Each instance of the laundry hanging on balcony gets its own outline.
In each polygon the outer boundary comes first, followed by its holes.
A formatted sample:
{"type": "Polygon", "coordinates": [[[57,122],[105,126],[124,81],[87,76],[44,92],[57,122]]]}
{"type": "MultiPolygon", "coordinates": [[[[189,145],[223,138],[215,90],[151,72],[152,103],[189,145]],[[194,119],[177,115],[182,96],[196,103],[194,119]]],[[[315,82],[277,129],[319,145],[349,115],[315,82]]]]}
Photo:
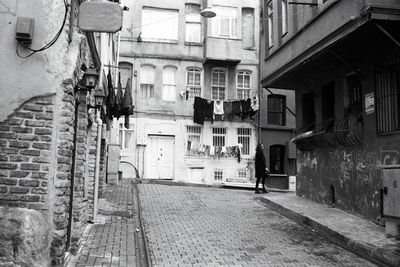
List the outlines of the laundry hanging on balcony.
{"type": "Polygon", "coordinates": [[[118,120],[122,114],[123,96],[123,94],[121,82],[121,76],[119,71],[118,82],[118,84],[117,95],[116,95],[114,107],[115,107],[113,116],[114,115],[118,120]]]}
{"type": "Polygon", "coordinates": [[[203,157],[211,157],[220,159],[221,158],[237,158],[239,163],[241,158],[242,153],[242,149],[243,145],[241,144],[236,145],[232,146],[216,146],[201,144],[197,141],[188,140],[186,143],[186,153],[188,156],[203,157]]]}
{"type": "Polygon", "coordinates": [[[194,115],[193,119],[194,123],[203,125],[206,118],[213,122],[215,118],[215,120],[232,121],[234,117],[233,115],[240,117],[243,121],[248,118],[252,120],[254,119],[253,117],[257,112],[259,108],[258,99],[257,97],[249,98],[246,100],[222,101],[218,100],[212,100],[204,99],[200,97],[195,97],[193,106],[194,110],[194,115]]]}

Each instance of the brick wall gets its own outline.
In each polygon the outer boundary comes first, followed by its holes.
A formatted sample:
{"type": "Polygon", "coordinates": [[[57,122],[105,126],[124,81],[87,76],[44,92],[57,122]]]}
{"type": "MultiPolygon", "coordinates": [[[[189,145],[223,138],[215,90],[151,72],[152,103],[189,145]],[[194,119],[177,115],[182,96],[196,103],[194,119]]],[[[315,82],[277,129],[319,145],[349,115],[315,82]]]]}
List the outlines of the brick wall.
{"type": "Polygon", "coordinates": [[[14,113],[7,120],[0,123],[0,206],[20,207],[41,210],[47,210],[49,205],[46,205],[47,198],[49,171],[50,166],[53,119],[53,106],[54,96],[44,96],[40,97],[36,97],[26,102],[14,113]]]}

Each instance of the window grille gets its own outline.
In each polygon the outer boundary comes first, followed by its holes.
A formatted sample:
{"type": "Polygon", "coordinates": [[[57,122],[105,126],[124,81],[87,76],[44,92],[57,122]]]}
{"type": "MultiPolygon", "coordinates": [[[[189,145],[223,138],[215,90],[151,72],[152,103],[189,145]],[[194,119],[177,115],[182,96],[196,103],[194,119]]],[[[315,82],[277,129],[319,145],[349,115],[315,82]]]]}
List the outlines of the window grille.
{"type": "Polygon", "coordinates": [[[212,72],[212,99],[220,100],[224,100],[225,98],[226,81],[226,77],[227,71],[222,69],[214,69],[212,72]]]}
{"type": "Polygon", "coordinates": [[[378,134],[382,134],[400,131],[400,62],[400,58],[397,57],[377,66],[375,70],[375,86],[377,122],[377,130],[378,134]]]}
{"type": "Polygon", "coordinates": [[[250,155],[250,143],[251,129],[249,128],[237,128],[238,142],[238,143],[243,145],[242,152],[243,155],[250,155]]]}
{"type": "Polygon", "coordinates": [[[239,169],[238,172],[238,178],[242,178],[246,179],[247,177],[247,169],[245,168],[241,168],[243,169],[239,169]]]}
{"type": "Polygon", "coordinates": [[[193,68],[189,68],[187,71],[187,80],[186,82],[187,90],[189,93],[189,99],[192,100],[197,96],[197,97],[201,97],[201,70],[199,69],[193,68]]]}
{"type": "Polygon", "coordinates": [[[212,128],[213,138],[213,146],[225,146],[226,128],[212,128]]]}
{"type": "Polygon", "coordinates": [[[251,73],[248,71],[239,71],[237,75],[237,99],[241,100],[241,99],[245,100],[249,98],[250,98],[250,93],[251,85],[250,87],[251,81],[250,83],[251,73]]]}
{"type": "Polygon", "coordinates": [[[214,180],[221,181],[222,181],[223,177],[223,170],[221,169],[218,169],[214,170],[214,180]]]}

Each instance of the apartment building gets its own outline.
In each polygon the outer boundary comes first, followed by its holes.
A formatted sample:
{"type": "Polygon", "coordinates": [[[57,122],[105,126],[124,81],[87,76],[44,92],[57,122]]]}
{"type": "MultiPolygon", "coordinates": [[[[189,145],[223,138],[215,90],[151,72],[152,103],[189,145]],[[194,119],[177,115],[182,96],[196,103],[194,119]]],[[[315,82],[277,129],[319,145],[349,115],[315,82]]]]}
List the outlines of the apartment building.
{"type": "Polygon", "coordinates": [[[114,123],[113,141],[121,146],[121,158],[120,167],[125,177],[139,177],[145,179],[167,179],[192,183],[208,184],[221,183],[232,181],[249,182],[254,179],[253,162],[257,140],[257,109],[255,117],[244,112],[235,115],[225,109],[234,102],[242,103],[249,98],[253,100],[258,96],[258,64],[259,24],[260,2],[253,0],[238,0],[232,1],[216,0],[205,3],[199,0],[175,1],[145,0],[147,1],[122,1],[130,9],[125,15],[121,37],[119,70],[123,87],[130,78],[135,109],[134,115],[130,117],[129,128],[125,127],[122,119],[114,123]],[[224,115],[216,114],[194,123],[196,108],[194,104],[196,98],[200,101],[216,102],[225,106],[224,115]],[[202,17],[200,13],[205,7],[211,7],[216,14],[213,18],[202,17]]]}
{"type": "Polygon", "coordinates": [[[263,67],[261,77],[262,86],[295,89],[297,113],[296,120],[297,133],[293,140],[297,146],[297,194],[319,202],[326,203],[365,217],[379,223],[398,220],[400,216],[400,208],[398,204],[399,162],[399,75],[400,61],[398,55],[399,47],[400,3],[396,1],[340,1],[334,0],[299,2],[291,2],[283,0],[264,1],[263,10],[264,18],[262,44],[261,48],[263,67]]]}

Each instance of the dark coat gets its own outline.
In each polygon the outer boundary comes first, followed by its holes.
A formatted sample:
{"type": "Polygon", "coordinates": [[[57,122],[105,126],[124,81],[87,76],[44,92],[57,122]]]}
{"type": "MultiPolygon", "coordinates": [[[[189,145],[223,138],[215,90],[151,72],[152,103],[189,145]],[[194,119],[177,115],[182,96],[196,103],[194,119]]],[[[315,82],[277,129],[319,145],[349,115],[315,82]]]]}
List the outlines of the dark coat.
{"type": "Polygon", "coordinates": [[[266,166],[265,157],[262,151],[257,151],[255,157],[255,177],[260,178],[258,177],[262,178],[266,177],[266,166]]]}

